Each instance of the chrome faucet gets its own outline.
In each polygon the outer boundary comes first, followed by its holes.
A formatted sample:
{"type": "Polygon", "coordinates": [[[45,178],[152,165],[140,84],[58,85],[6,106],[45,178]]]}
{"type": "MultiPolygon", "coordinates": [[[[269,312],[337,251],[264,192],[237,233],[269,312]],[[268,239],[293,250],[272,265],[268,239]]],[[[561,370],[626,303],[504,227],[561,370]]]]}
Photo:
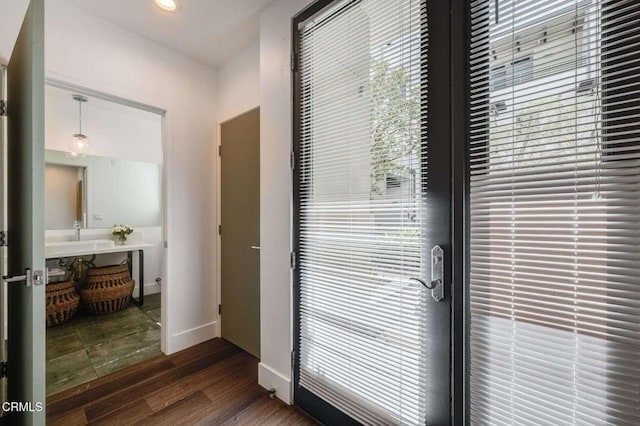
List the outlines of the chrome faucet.
{"type": "Polygon", "coordinates": [[[75,239],[76,241],[80,241],[81,223],[79,220],[74,220],[72,225],[75,232],[75,239]]]}

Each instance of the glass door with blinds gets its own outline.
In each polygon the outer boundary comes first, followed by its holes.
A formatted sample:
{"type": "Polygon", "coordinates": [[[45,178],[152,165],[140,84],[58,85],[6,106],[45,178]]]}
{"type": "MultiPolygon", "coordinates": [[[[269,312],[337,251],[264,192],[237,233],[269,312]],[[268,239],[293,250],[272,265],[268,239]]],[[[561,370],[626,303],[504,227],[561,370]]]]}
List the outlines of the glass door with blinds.
{"type": "Polygon", "coordinates": [[[294,18],[294,55],[295,251],[297,258],[295,270],[295,403],[328,424],[450,424],[450,298],[448,285],[450,261],[450,194],[448,3],[416,0],[339,0],[317,2],[294,18]]]}
{"type": "Polygon", "coordinates": [[[468,2],[471,27],[469,51],[470,184],[470,355],[469,373],[470,423],[476,425],[639,425],[640,421],[640,31],[640,3],[636,0],[476,0],[468,2]]]}

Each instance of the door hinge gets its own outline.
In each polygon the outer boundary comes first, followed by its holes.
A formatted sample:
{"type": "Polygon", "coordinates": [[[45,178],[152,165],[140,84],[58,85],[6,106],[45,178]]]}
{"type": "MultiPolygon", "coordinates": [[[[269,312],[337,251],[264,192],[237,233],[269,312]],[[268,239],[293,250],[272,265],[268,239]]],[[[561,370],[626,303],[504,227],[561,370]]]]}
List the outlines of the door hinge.
{"type": "Polygon", "coordinates": [[[7,231],[0,231],[0,247],[6,247],[8,244],[7,235],[7,231]]]}
{"type": "Polygon", "coordinates": [[[292,49],[291,54],[291,70],[292,72],[296,72],[298,68],[298,54],[294,51],[292,49]]]}
{"type": "Polygon", "coordinates": [[[7,116],[7,102],[4,100],[0,100],[0,116],[7,116]]]}
{"type": "Polygon", "coordinates": [[[295,250],[290,253],[290,263],[291,269],[296,269],[297,262],[297,258],[295,250]]]}
{"type": "Polygon", "coordinates": [[[1,363],[0,361],[0,378],[4,378],[7,377],[7,363],[6,361],[2,361],[1,363]]]}
{"type": "Polygon", "coordinates": [[[223,305],[219,304],[218,307],[218,314],[220,315],[222,314],[222,310],[221,306],[223,305]]]}
{"type": "Polygon", "coordinates": [[[291,353],[291,363],[292,367],[295,366],[296,357],[296,353],[297,352],[293,351],[291,353]]]}
{"type": "Polygon", "coordinates": [[[221,235],[222,233],[222,225],[219,225],[218,228],[218,235],[221,235]]]}
{"type": "Polygon", "coordinates": [[[218,148],[218,154],[221,158],[222,149],[222,145],[219,145],[218,148]]]}
{"type": "Polygon", "coordinates": [[[292,151],[290,157],[290,166],[293,171],[295,168],[295,152],[292,151]]]}

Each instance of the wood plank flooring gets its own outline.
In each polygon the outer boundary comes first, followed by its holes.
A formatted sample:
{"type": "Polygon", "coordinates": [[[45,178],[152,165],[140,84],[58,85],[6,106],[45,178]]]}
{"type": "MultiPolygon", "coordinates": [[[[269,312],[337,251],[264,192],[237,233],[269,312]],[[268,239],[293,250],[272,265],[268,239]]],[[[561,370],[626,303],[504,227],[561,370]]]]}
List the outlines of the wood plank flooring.
{"type": "Polygon", "coordinates": [[[318,423],[295,407],[289,406],[277,399],[269,399],[267,391],[257,384],[257,359],[223,339],[214,339],[170,356],[161,356],[48,397],[47,404],[47,425],[155,425],[314,425],[318,423]]]}

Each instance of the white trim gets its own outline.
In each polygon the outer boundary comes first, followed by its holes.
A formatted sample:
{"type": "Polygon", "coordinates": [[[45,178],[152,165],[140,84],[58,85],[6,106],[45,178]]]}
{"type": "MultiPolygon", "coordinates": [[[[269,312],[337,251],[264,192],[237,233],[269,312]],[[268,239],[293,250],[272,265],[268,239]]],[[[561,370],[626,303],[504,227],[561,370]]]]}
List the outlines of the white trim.
{"type": "Polygon", "coordinates": [[[190,329],[172,335],[166,352],[168,355],[182,350],[214,338],[216,337],[218,326],[218,321],[214,321],[209,323],[190,329]]]}
{"type": "Polygon", "coordinates": [[[62,80],[50,77],[45,77],[45,84],[57,88],[72,92],[80,92],[85,95],[92,97],[99,98],[106,101],[126,106],[145,111],[157,114],[162,116],[166,113],[165,109],[157,107],[136,101],[82,86],[62,80]]]}
{"type": "MultiPolygon", "coordinates": [[[[219,155],[221,147],[221,128],[222,122],[218,121],[216,127],[216,150],[215,154],[216,162],[216,184],[215,188],[216,210],[216,226],[215,230],[216,252],[216,277],[215,281],[216,291],[216,297],[218,305],[222,304],[221,295],[221,253],[222,249],[221,242],[221,236],[218,231],[221,224],[221,156],[219,155]]],[[[218,324],[216,337],[222,337],[221,330],[221,318],[217,306],[215,310],[216,320],[218,324]]]]}
{"type": "Polygon", "coordinates": [[[167,109],[162,118],[162,180],[163,222],[161,243],[162,245],[162,259],[161,278],[162,282],[161,301],[161,351],[168,355],[171,342],[169,311],[169,301],[173,300],[168,296],[170,284],[170,247],[168,243],[169,237],[170,220],[172,216],[171,192],[172,186],[170,177],[172,168],[172,157],[170,154],[172,145],[171,132],[171,121],[172,115],[167,109]]]}
{"type": "MultiPolygon", "coordinates": [[[[144,286],[144,294],[145,298],[146,296],[156,294],[161,292],[161,287],[158,283],[154,282],[149,282],[151,283],[145,283],[144,286]]],[[[137,297],[139,285],[136,283],[133,293],[134,297],[137,297]]]]}
{"type": "Polygon", "coordinates": [[[258,383],[266,389],[274,389],[277,397],[287,404],[291,405],[293,402],[293,398],[292,381],[280,373],[261,362],[258,364],[258,383]]]}

